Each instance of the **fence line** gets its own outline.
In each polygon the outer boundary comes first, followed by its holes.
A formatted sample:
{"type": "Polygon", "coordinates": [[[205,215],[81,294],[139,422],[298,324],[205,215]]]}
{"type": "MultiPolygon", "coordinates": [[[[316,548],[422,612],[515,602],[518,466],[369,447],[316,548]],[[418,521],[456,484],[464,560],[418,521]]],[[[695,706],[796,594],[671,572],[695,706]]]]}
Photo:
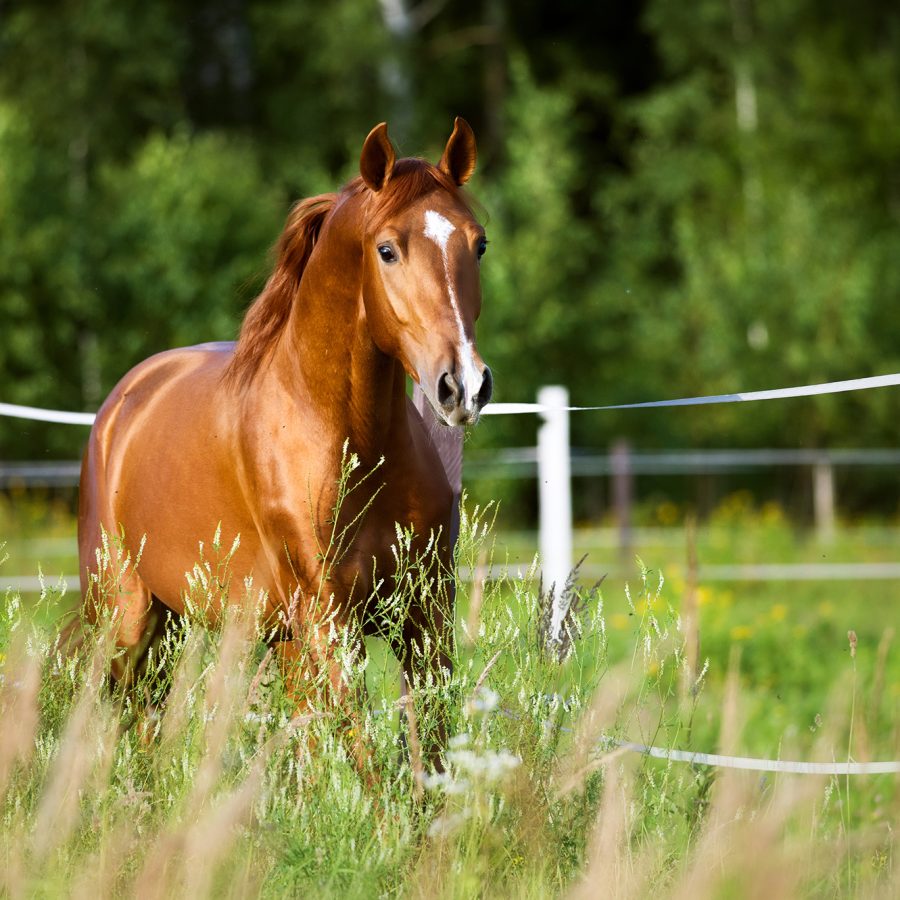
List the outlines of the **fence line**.
{"type": "MultiPolygon", "coordinates": [[[[900,563],[888,562],[866,563],[783,563],[711,564],[697,566],[696,580],[704,584],[714,582],[752,582],[889,581],[900,580],[900,563]]],[[[525,578],[532,569],[532,561],[520,560],[502,564],[498,563],[478,572],[479,576],[492,580],[503,578],[525,578]]],[[[585,562],[579,567],[578,574],[587,579],[598,579],[610,575],[620,576],[633,574],[632,570],[619,564],[610,566],[585,562]]],[[[473,578],[477,572],[466,567],[461,567],[458,574],[462,578],[473,578]]]]}
{"type": "MultiPolygon", "coordinates": [[[[900,373],[767,390],[633,403],[592,406],[564,406],[565,411],[604,411],[706,405],[805,397],[866,390],[900,385],[900,373]]],[[[63,424],[92,425],[95,418],[95,413],[54,410],[6,403],[0,403],[0,416],[19,418],[63,424]]],[[[482,411],[482,415],[499,415],[544,413],[551,409],[559,410],[555,403],[545,404],[540,401],[536,403],[491,403],[482,411]]]]}
{"type": "MultiPolygon", "coordinates": [[[[702,564],[697,567],[697,580],[704,583],[711,582],[795,582],[818,581],[891,581],[900,579],[900,562],[871,562],[867,563],[784,563],[702,564]]],[[[599,578],[608,572],[607,566],[584,563],[578,571],[588,578],[599,578]]]]}
{"type": "Polygon", "coordinates": [[[18,418],[62,424],[92,425],[96,417],[96,413],[62,411],[4,403],[0,403],[0,416],[18,418]]]}
{"type": "MultiPolygon", "coordinates": [[[[814,450],[810,449],[764,449],[628,451],[630,470],[634,475],[658,475],[712,472],[739,472],[751,468],[786,466],[804,467],[825,464],[835,466],[881,466],[900,465],[900,448],[814,450]]],[[[517,447],[484,452],[470,457],[465,464],[465,474],[507,478],[531,478],[537,473],[538,447],[517,447]]],[[[616,474],[620,463],[615,453],[597,453],[581,448],[571,448],[571,476],[595,476],[616,474]]]]}
{"type": "Polygon", "coordinates": [[[900,761],[864,762],[832,762],[828,763],[780,760],[773,760],[764,758],[738,757],[662,748],[635,743],[619,741],[614,744],[625,750],[653,757],[672,761],[735,769],[784,773],[839,776],[840,775],[863,775],[900,773],[900,761]]]}
{"type": "MultiPolygon", "coordinates": [[[[879,563],[823,563],[700,565],[697,570],[697,580],[702,583],[769,582],[848,581],[900,581],[900,563],[883,562],[879,563]]],[[[494,580],[501,578],[525,578],[532,568],[531,562],[522,561],[494,565],[487,570],[478,572],[478,577],[494,580]]],[[[36,576],[0,576],[0,592],[8,589],[29,593],[39,592],[42,581],[36,576]]],[[[578,573],[587,578],[600,578],[606,575],[623,575],[621,567],[584,563],[578,573]]],[[[79,576],[70,574],[44,576],[44,584],[52,587],[61,583],[67,590],[78,586],[79,576]]],[[[475,571],[464,566],[459,568],[458,574],[461,579],[470,579],[476,576],[475,571]]],[[[76,550],[73,543],[72,553],[76,550]]]]}
{"type": "MultiPolygon", "coordinates": [[[[900,449],[878,449],[790,450],[769,449],[628,451],[630,470],[633,475],[667,475],[738,472],[756,468],[787,466],[805,467],[824,464],[837,467],[887,466],[900,465],[900,449]]],[[[537,447],[503,448],[469,455],[464,470],[466,477],[487,477],[508,479],[533,478],[537,474],[538,454],[537,447]]],[[[78,485],[80,473],[80,461],[25,461],[0,463],[0,488],[15,484],[69,487],[78,485]]],[[[573,477],[614,475],[619,464],[613,453],[595,453],[582,448],[571,448],[570,471],[573,477]]]]}
{"type": "MultiPolygon", "coordinates": [[[[708,405],[805,397],[866,390],[900,385],[900,373],[833,382],[768,390],[634,403],[596,406],[565,406],[567,412],[623,410],[708,405]]],[[[504,415],[548,412],[559,408],[555,406],[539,403],[491,403],[482,411],[482,415],[504,415]]]]}
{"type": "Polygon", "coordinates": [[[79,485],[81,465],[78,461],[40,462],[0,463],[0,488],[15,485],[36,485],[52,487],[74,487],[79,485]]]}

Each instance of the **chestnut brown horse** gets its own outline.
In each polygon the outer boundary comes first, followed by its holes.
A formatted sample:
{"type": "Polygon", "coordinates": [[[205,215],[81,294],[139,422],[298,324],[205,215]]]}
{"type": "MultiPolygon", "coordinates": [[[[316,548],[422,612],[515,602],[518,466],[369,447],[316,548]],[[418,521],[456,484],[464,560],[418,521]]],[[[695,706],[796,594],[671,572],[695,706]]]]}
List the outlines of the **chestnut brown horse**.
{"type": "MultiPolygon", "coordinates": [[[[419,548],[440,533],[433,570],[450,564],[451,489],[425,424],[406,394],[406,374],[419,384],[442,422],[454,426],[474,423],[491,396],[492,378],[475,347],[474,325],[481,308],[479,262],[486,246],[485,234],[459,190],[475,170],[476,146],[469,124],[458,118],[439,164],[396,158],[384,123],[371,130],[361,152],[360,175],[339,192],[305,200],[294,206],[277,246],[277,261],[266,286],[247,312],[238,340],[167,351],[144,361],[122,379],[99,411],[82,463],[79,540],[83,592],[88,596],[102,532],[121,533],[132,555],[147,536],[138,569],[126,575],[105,602],[114,610],[118,645],[129,650],[142,645],[155,601],[183,613],[189,572],[197,561],[199,540],[209,540],[220,522],[226,546],[238,534],[241,542],[230,563],[234,601],[248,578],[267,593],[267,615],[287,622],[278,647],[284,660],[300,660],[332,688],[331,701],[339,705],[347,689],[334,653],[331,627],[354,626],[360,651],[367,603],[393,583],[395,523],[414,531],[419,548]],[[345,501],[341,522],[355,522],[353,545],[327,561],[345,442],[358,457],[360,474],[378,467],[376,475],[345,501]],[[326,563],[328,604],[305,602],[319,593],[326,563]]],[[[427,598],[409,608],[395,650],[406,665],[449,666],[444,637],[446,609],[425,608],[427,598]],[[415,645],[439,649],[425,654],[411,652],[415,645]]]]}

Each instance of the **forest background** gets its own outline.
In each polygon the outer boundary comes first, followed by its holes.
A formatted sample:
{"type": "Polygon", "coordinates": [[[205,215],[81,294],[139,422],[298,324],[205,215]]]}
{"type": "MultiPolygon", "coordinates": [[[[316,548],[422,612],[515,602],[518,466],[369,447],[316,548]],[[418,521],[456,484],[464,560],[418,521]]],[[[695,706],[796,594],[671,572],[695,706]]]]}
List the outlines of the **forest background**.
{"type": "MultiPolygon", "coordinates": [[[[478,345],[495,372],[497,400],[531,400],[540,384],[565,383],[575,404],[600,404],[771,388],[900,371],[900,11],[889,2],[817,0],[647,0],[631,3],[404,0],[225,0],[221,2],[74,0],[67,2],[0,2],[0,401],[71,410],[94,410],[127,368],[154,352],[189,343],[234,338],[244,310],[266,278],[269,250],[294,199],[332,189],[355,174],[361,142],[371,126],[384,119],[401,153],[436,158],[458,113],[473,123],[481,162],[471,186],[492,242],[483,267],[485,301],[478,345]]],[[[900,430],[894,389],[801,401],[572,419],[574,445],[604,447],[618,434],[640,447],[896,447],[900,430]]],[[[76,458],[86,435],[85,429],[0,418],[0,460],[76,458]]],[[[529,416],[487,419],[470,442],[475,448],[533,443],[535,424],[529,416]]],[[[884,472],[855,480],[841,498],[855,508],[897,512],[897,500],[884,472]]]]}

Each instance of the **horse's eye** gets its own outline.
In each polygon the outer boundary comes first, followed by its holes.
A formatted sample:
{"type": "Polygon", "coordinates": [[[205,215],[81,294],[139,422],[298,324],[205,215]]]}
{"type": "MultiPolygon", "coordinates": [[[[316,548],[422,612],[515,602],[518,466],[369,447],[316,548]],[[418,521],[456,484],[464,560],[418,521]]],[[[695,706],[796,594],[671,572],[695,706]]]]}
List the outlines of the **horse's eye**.
{"type": "Polygon", "coordinates": [[[481,259],[486,251],[488,243],[487,238],[481,238],[478,244],[477,251],[477,255],[479,260],[481,259]]]}
{"type": "Polygon", "coordinates": [[[377,249],[380,257],[383,262],[388,263],[396,262],[397,258],[395,253],[391,246],[387,244],[382,244],[377,249]]]}

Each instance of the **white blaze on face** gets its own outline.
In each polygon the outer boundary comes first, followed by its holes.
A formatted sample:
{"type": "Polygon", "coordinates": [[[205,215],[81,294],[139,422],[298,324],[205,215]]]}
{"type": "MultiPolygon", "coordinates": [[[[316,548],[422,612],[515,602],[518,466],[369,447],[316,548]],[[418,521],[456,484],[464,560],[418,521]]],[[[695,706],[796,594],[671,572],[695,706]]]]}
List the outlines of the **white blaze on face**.
{"type": "Polygon", "coordinates": [[[446,217],[432,210],[427,210],[424,217],[425,221],[424,236],[434,242],[441,252],[449,300],[455,316],[459,331],[459,347],[458,354],[461,370],[457,376],[461,382],[465,398],[465,406],[471,409],[483,382],[483,377],[475,363],[473,345],[466,335],[450,270],[447,247],[450,236],[456,231],[456,227],[446,217]]]}
{"type": "Polygon", "coordinates": [[[436,243],[441,250],[443,255],[446,257],[447,243],[451,235],[455,232],[456,228],[451,222],[442,215],[432,210],[425,211],[425,228],[424,235],[436,243]]]}

